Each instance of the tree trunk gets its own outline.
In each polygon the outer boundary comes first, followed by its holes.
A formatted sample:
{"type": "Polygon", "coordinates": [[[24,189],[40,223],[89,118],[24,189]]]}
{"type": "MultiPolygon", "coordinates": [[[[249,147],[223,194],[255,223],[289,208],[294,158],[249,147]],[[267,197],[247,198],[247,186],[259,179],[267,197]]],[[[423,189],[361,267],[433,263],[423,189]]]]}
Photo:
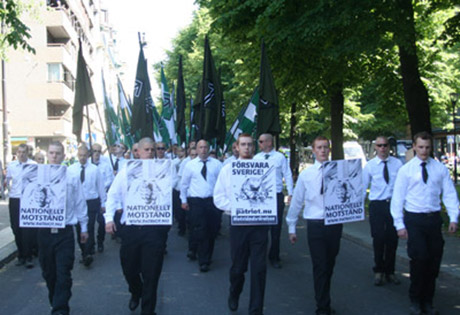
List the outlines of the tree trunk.
{"type": "Polygon", "coordinates": [[[296,119],[295,112],[296,114],[296,104],[294,101],[291,105],[291,109],[290,130],[290,140],[289,138],[290,146],[290,166],[292,173],[294,181],[296,181],[298,174],[297,152],[296,151],[296,133],[295,129],[297,124],[296,119]]]}
{"type": "Polygon", "coordinates": [[[343,125],[344,103],[344,98],[342,88],[338,85],[334,85],[329,89],[330,101],[331,128],[331,139],[332,151],[331,149],[332,160],[337,160],[344,159],[343,144],[343,125]]]}
{"type": "Polygon", "coordinates": [[[424,131],[431,132],[430,109],[429,98],[427,90],[420,77],[418,59],[416,52],[416,35],[414,23],[414,13],[411,0],[400,0],[400,10],[401,18],[396,22],[405,24],[395,27],[395,38],[398,46],[404,95],[406,106],[408,113],[412,136],[419,132],[424,131]]]}

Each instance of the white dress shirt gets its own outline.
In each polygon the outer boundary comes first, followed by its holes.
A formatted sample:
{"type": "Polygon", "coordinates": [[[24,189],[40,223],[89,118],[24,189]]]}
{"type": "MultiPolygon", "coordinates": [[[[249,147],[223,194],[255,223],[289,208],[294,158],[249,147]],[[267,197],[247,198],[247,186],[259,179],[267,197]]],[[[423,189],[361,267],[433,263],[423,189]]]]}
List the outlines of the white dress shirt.
{"type": "Polygon", "coordinates": [[[216,159],[209,157],[206,160],[207,173],[206,180],[204,178],[201,173],[204,163],[200,158],[196,158],[187,163],[187,164],[184,168],[181,180],[181,186],[180,195],[182,203],[187,203],[187,197],[209,198],[213,196],[214,187],[217,180],[217,178],[222,167],[222,163],[216,159]]]}
{"type": "MultiPolygon", "coordinates": [[[[123,167],[118,173],[115,178],[110,188],[107,196],[106,211],[104,214],[104,216],[106,223],[113,222],[115,213],[118,210],[124,210],[126,203],[126,197],[128,186],[127,167],[123,167]]],[[[126,223],[126,211],[123,211],[120,221],[123,225],[126,223]]],[[[178,176],[173,167],[172,174],[172,179],[178,176]]]]}
{"type": "Polygon", "coordinates": [[[100,159],[98,163],[92,163],[97,166],[102,177],[104,184],[105,191],[108,191],[114,179],[113,169],[110,163],[112,162],[108,161],[105,161],[101,159],[100,159]]]}
{"type": "Polygon", "coordinates": [[[415,213],[425,213],[441,211],[441,196],[450,218],[450,222],[458,222],[459,208],[459,203],[457,193],[450,177],[448,169],[442,164],[432,158],[428,158],[426,166],[428,177],[427,183],[424,182],[422,176],[422,168],[421,164],[423,161],[416,156],[400,168],[395,183],[393,197],[391,203],[391,211],[394,221],[394,225],[398,231],[405,228],[403,220],[403,210],[415,213]]]}
{"type": "Polygon", "coordinates": [[[278,152],[273,149],[273,150],[267,153],[265,152],[261,152],[255,155],[254,159],[267,159],[275,162],[276,168],[276,179],[277,193],[281,193],[283,189],[283,178],[284,178],[289,197],[293,192],[293,184],[292,173],[288,164],[288,160],[286,158],[282,153],[278,152]]]}
{"type": "Polygon", "coordinates": [[[223,166],[218,176],[213,192],[213,201],[215,206],[222,211],[229,213],[231,212],[231,202],[230,198],[232,191],[231,184],[232,164],[228,164],[223,166]]]}
{"type": "MultiPolygon", "coordinates": [[[[84,166],[85,178],[82,184],[85,200],[90,200],[100,198],[101,203],[101,207],[105,207],[107,197],[103,179],[99,170],[97,166],[93,164],[89,163],[89,159],[84,166]]],[[[80,181],[80,177],[82,166],[79,162],[75,163],[68,167],[68,174],[75,177],[80,181]]]]}
{"type": "Polygon", "coordinates": [[[36,164],[36,162],[30,159],[26,159],[28,160],[24,163],[18,161],[20,160],[16,160],[9,163],[7,168],[7,172],[6,179],[9,184],[11,180],[11,185],[9,189],[9,197],[12,198],[20,198],[21,196],[22,180],[23,164],[36,164]]]}
{"type": "Polygon", "coordinates": [[[238,159],[233,155],[228,158],[224,160],[223,165],[224,166],[232,162],[232,161],[236,161],[238,159]]]}
{"type": "Polygon", "coordinates": [[[400,160],[394,157],[390,156],[386,159],[389,177],[389,183],[386,182],[383,175],[385,163],[377,156],[367,163],[363,170],[363,176],[364,198],[365,198],[367,189],[371,184],[369,195],[369,200],[384,200],[391,199],[393,192],[394,185],[398,171],[403,164],[400,160]]]}
{"type": "Polygon", "coordinates": [[[80,222],[81,230],[83,233],[87,232],[87,225],[88,221],[86,200],[85,199],[82,186],[80,182],[80,178],[68,174],[67,171],[66,180],[67,193],[66,200],[66,225],[74,225],[80,222]]]}
{"type": "MultiPolygon", "coordinates": [[[[177,174],[179,173],[180,167],[185,159],[186,158],[180,159],[181,158],[176,158],[172,160],[173,166],[177,174]]],[[[174,183],[173,189],[180,191],[180,177],[178,176],[176,176],[175,185],[174,183]]]]}
{"type": "Polygon", "coordinates": [[[296,226],[299,214],[303,207],[303,215],[303,219],[310,219],[319,220],[324,219],[325,214],[324,205],[324,199],[321,193],[321,188],[323,176],[322,173],[322,164],[316,160],[314,164],[301,172],[298,179],[293,195],[287,216],[286,215],[286,220],[290,234],[296,234],[296,226]]]}

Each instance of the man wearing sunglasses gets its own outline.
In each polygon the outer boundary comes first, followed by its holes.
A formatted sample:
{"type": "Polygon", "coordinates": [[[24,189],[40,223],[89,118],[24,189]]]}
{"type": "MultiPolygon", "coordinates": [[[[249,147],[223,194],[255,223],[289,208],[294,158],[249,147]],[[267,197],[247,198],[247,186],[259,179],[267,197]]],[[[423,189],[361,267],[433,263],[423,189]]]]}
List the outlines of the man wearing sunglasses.
{"type": "Polygon", "coordinates": [[[166,153],[166,144],[162,142],[157,142],[156,145],[155,149],[156,155],[156,159],[165,159],[166,153]]]}
{"type": "Polygon", "coordinates": [[[375,141],[375,149],[377,156],[368,162],[363,170],[364,199],[366,196],[366,191],[370,183],[369,201],[369,219],[373,241],[374,257],[375,264],[373,270],[375,274],[374,281],[374,286],[380,286],[384,284],[384,276],[388,283],[400,284],[400,280],[395,275],[395,261],[398,242],[398,236],[396,230],[393,225],[393,220],[390,211],[390,204],[396,177],[399,169],[402,165],[402,162],[396,158],[389,155],[389,143],[387,138],[383,136],[378,136],[375,141]]]}

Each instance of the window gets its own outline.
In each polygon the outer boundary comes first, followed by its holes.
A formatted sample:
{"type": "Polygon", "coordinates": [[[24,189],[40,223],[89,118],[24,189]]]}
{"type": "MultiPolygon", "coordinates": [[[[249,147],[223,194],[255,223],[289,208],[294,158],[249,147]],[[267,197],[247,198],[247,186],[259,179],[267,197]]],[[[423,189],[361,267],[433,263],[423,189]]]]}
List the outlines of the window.
{"type": "Polygon", "coordinates": [[[61,82],[62,80],[63,74],[62,76],[63,69],[61,68],[63,68],[61,63],[48,63],[48,82],[61,82]]]}

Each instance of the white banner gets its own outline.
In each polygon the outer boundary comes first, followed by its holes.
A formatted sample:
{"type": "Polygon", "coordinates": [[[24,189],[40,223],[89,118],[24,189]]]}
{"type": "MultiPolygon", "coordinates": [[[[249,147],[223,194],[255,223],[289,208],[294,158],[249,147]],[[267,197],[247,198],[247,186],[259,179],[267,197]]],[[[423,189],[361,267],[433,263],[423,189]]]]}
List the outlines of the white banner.
{"type": "Polygon", "coordinates": [[[276,166],[272,161],[256,160],[237,160],[232,162],[231,185],[232,185],[231,204],[231,225],[274,225],[278,223],[277,212],[276,179],[276,166]]]}
{"type": "Polygon", "coordinates": [[[66,175],[67,167],[60,165],[24,164],[23,169],[22,185],[20,207],[20,227],[41,228],[65,228],[66,206],[66,175]]]}
{"type": "Polygon", "coordinates": [[[351,160],[338,160],[325,162],[323,168],[323,177],[325,217],[325,225],[337,224],[364,220],[365,215],[363,197],[362,168],[361,159],[353,159],[351,160]]]}
{"type": "Polygon", "coordinates": [[[172,164],[170,159],[162,160],[130,160],[127,164],[127,168],[128,188],[126,198],[126,219],[128,225],[172,225],[172,164]]]}

